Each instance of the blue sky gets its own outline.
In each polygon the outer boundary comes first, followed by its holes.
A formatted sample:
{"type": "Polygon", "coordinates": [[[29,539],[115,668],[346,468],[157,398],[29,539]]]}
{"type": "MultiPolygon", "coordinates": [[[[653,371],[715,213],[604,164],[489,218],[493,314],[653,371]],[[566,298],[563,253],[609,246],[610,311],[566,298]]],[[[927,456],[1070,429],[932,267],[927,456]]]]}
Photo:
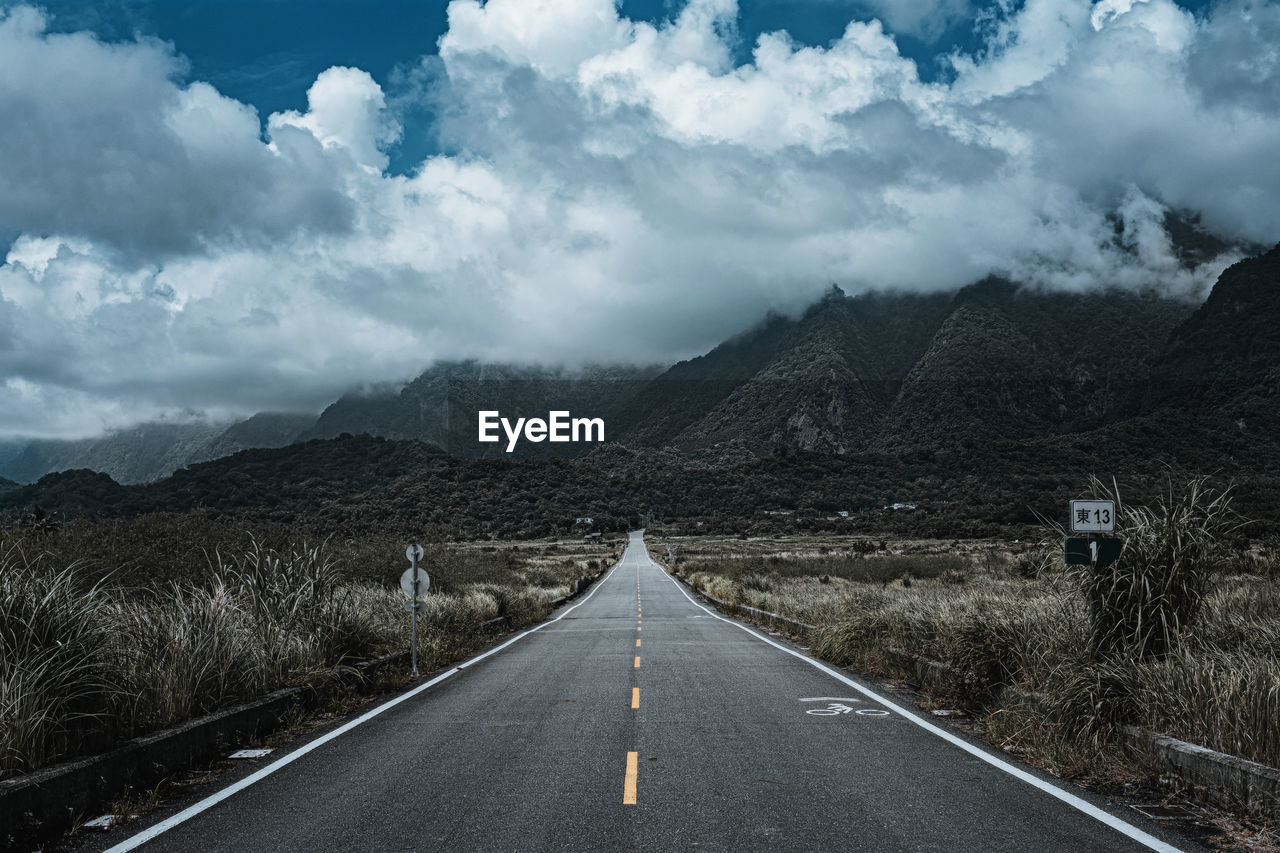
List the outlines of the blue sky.
{"type": "MultiPolygon", "coordinates": [[[[446,31],[446,0],[190,0],[51,0],[40,4],[53,14],[52,30],[92,30],[106,40],[127,40],[139,33],[169,41],[190,61],[192,78],[207,80],[228,96],[255,106],[264,117],[284,109],[306,109],[306,91],[319,73],[334,65],[353,66],[369,72],[384,88],[393,88],[398,73],[417,65],[423,55],[435,54],[437,41],[446,31]]],[[[759,34],[783,29],[799,44],[825,47],[841,36],[850,20],[877,17],[877,6],[855,0],[741,0],[734,61],[747,63],[759,34]]],[[[981,22],[986,17],[1009,13],[999,2],[984,1],[968,5],[936,32],[921,33],[887,25],[903,56],[913,59],[923,80],[935,80],[952,72],[943,58],[954,51],[972,53],[982,49],[981,22]]],[[[410,130],[390,152],[392,171],[411,169],[436,148],[431,131],[431,112],[423,110],[407,117],[410,130]]],[[[631,19],[657,23],[677,15],[683,4],[669,0],[623,0],[620,13],[631,19]]],[[[1178,0],[1181,7],[1203,14],[1209,0],[1178,0]]]]}
{"type": "Polygon", "coordinates": [[[1154,288],[1186,299],[1200,299],[1227,264],[1280,238],[1280,3],[1226,0],[1195,8],[1168,0],[1028,0],[971,5],[962,0],[691,0],[677,5],[601,0],[457,0],[450,3],[367,0],[0,2],[0,376],[0,436],[81,437],[155,418],[232,417],[263,410],[316,411],[354,385],[408,380],[439,358],[551,363],[668,363],[703,352],[772,311],[799,312],[835,282],[845,289],[951,290],[991,274],[1049,289],[1154,288]],[[1192,268],[1182,264],[1163,223],[1171,213],[1197,221],[1228,248],[1192,268]]]}

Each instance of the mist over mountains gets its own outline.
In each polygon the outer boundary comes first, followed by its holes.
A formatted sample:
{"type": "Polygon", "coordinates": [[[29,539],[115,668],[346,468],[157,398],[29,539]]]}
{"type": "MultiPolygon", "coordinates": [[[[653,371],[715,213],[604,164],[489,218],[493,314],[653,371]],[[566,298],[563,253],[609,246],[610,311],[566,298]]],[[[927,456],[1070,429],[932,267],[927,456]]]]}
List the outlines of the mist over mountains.
{"type": "MultiPolygon", "coordinates": [[[[311,434],[380,424],[394,439],[346,432],[194,463],[150,484],[129,486],[89,469],[48,474],[29,486],[0,481],[0,515],[20,519],[38,511],[58,518],[196,512],[269,521],[320,532],[373,529],[446,537],[549,535],[573,530],[575,516],[592,515],[601,529],[626,529],[649,517],[703,519],[727,531],[849,524],[918,535],[1025,535],[1085,488],[1091,475],[1118,479],[1130,500],[1152,500],[1167,481],[1205,473],[1236,488],[1237,506],[1258,535],[1280,530],[1280,255],[1280,246],[1226,269],[1203,306],[1127,291],[1069,294],[1022,289],[992,278],[949,295],[843,294],[835,289],[798,318],[773,317],[705,354],[660,372],[598,369],[595,374],[462,363],[436,366],[398,392],[345,397],[300,429],[311,434]],[[515,406],[598,406],[610,422],[607,444],[570,446],[579,459],[546,458],[547,444],[510,457],[486,445],[476,459],[452,441],[449,414],[496,397],[515,406]],[[452,453],[421,438],[444,435],[452,453]],[[919,508],[900,514],[883,508],[900,502],[919,508]]],[[[276,442],[301,422],[269,417],[249,421],[276,442]]],[[[248,441],[254,430],[242,424],[229,431],[248,441]]],[[[227,431],[199,446],[206,453],[227,431]]]]}
{"type": "Polygon", "coordinates": [[[402,388],[350,392],[316,415],[262,413],[235,424],[150,424],[84,442],[37,441],[0,450],[0,477],[29,483],[52,471],[83,468],[104,472],[120,483],[147,482],[187,466],[247,450],[357,434],[430,443],[464,458],[507,456],[502,447],[475,443],[476,411],[493,407],[511,415],[543,415],[552,408],[605,419],[607,444],[520,445],[516,458],[575,457],[605,469],[652,459],[683,466],[725,467],[791,449],[833,455],[976,447],[1003,441],[1027,441],[1096,430],[1162,409],[1222,407],[1246,429],[1269,416],[1280,363],[1280,247],[1229,267],[1202,306],[1146,291],[1111,290],[1075,293],[1021,287],[992,277],[951,293],[868,293],[848,297],[837,286],[795,319],[775,315],[697,358],[660,367],[592,367],[579,370],[466,362],[437,363],[402,388]]]}

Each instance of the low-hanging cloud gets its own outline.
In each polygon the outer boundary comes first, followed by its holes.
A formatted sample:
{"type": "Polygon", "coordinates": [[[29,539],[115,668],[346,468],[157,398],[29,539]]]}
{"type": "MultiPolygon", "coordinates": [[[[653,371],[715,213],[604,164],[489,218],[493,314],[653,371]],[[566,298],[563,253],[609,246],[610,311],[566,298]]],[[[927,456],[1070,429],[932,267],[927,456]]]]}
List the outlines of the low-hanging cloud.
{"type": "Polygon", "coordinates": [[[797,46],[784,32],[761,35],[749,64],[733,64],[737,9],[733,0],[691,0],[674,19],[658,25],[622,18],[612,0],[452,0],[439,50],[387,92],[362,69],[331,67],[310,87],[307,110],[267,116],[192,79],[174,47],[147,39],[107,45],[89,33],[51,34],[41,11],[19,6],[0,12],[0,230],[17,235],[0,269],[0,434],[80,435],[173,413],[315,408],[358,382],[407,379],[437,357],[569,362],[668,361],[701,351],[771,310],[797,310],[835,280],[846,288],[953,288],[993,272],[1047,287],[1158,286],[1180,293],[1200,293],[1234,254],[1188,269],[1179,262],[1162,224],[1169,209],[1194,213],[1212,234],[1237,245],[1273,243],[1280,234],[1280,61],[1280,6],[1222,2],[1199,20],[1167,0],[1030,0],[986,23],[983,50],[950,58],[954,74],[926,83],[876,20],[855,20],[828,48],[797,46]],[[401,111],[430,106],[441,151],[405,175],[387,173],[388,151],[404,134],[401,111]]]}

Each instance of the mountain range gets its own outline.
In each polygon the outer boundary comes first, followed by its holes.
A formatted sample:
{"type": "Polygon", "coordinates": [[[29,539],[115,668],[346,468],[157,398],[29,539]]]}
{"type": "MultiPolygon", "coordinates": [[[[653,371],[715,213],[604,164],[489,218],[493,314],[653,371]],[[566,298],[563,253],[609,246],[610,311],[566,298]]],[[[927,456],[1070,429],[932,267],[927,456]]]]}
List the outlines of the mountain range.
{"type": "Polygon", "coordinates": [[[836,455],[976,447],[1000,441],[1026,441],[1088,432],[1163,409],[1179,410],[1211,403],[1234,411],[1240,423],[1269,423],[1280,366],[1279,247],[1227,268],[1203,304],[1119,288],[1076,293],[1033,289],[992,277],[951,293],[865,293],[848,297],[836,286],[799,317],[773,316],[703,355],[668,367],[590,367],[579,370],[470,362],[439,362],[402,387],[351,392],[317,415],[262,413],[233,424],[150,424],[85,441],[35,441],[0,445],[0,477],[30,483],[55,470],[93,469],[125,484],[156,480],[184,467],[254,448],[275,448],[348,434],[427,442],[463,458],[506,455],[502,446],[476,443],[476,411],[488,407],[516,416],[558,409],[605,419],[607,444],[522,444],[517,457],[580,457],[601,468],[650,460],[703,467],[736,465],[786,449],[836,455]]]}
{"type": "MultiPolygon", "coordinates": [[[[573,530],[575,516],[591,515],[602,529],[623,529],[649,517],[699,518],[725,531],[768,530],[770,525],[851,523],[923,536],[1027,534],[1088,486],[1089,477],[1117,478],[1129,499],[1149,500],[1174,480],[1202,473],[1236,485],[1237,507],[1259,533],[1280,534],[1280,256],[1279,247],[1228,267],[1202,305],[1120,291],[1069,294],[1034,291],[992,279],[951,294],[846,296],[835,289],[798,318],[774,317],[706,354],[661,371],[624,369],[611,376],[468,364],[440,365],[399,391],[345,398],[303,430],[360,430],[361,418],[384,417],[402,431],[392,438],[342,432],[191,464],[151,484],[123,485],[104,473],[82,469],[45,475],[32,485],[0,481],[0,516],[15,518],[40,510],[57,518],[193,512],[282,523],[327,534],[363,528],[449,536],[528,536],[573,530]],[[467,449],[420,440],[433,434],[450,441],[453,416],[496,399],[522,405],[591,403],[609,412],[610,441],[577,458],[468,458],[467,449]],[[884,509],[893,504],[919,505],[908,513],[884,509]]],[[[261,433],[279,441],[298,421],[260,417],[261,433]]]]}

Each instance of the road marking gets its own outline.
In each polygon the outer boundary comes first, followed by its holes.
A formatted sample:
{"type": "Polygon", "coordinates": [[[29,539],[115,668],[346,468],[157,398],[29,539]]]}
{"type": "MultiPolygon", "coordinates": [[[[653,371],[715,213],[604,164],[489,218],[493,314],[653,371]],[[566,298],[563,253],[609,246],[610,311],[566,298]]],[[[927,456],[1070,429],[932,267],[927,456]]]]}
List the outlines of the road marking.
{"type": "Polygon", "coordinates": [[[637,796],[638,752],[628,752],[624,783],[623,804],[628,804],[632,805],[636,804],[637,796]]]}
{"type": "Polygon", "coordinates": [[[632,688],[631,709],[639,709],[639,687],[632,688]]]}
{"type": "Polygon", "coordinates": [[[742,630],[759,640],[805,662],[877,702],[908,721],[933,734],[992,766],[1042,791],[1150,849],[1164,853],[1182,853],[1177,848],[1112,815],[1077,796],[1033,775],[978,747],[916,716],[900,706],[816,660],[786,647],[733,620],[723,617],[694,600],[678,581],[653,563],[653,567],[674,584],[689,602],[712,617],[742,630]]]}
{"type": "Polygon", "coordinates": [[[635,644],[637,648],[641,647],[641,639],[637,638],[635,644]]]}
{"type": "Polygon", "coordinates": [[[325,735],[287,754],[240,781],[192,805],[171,817],[152,826],[108,849],[103,853],[126,853],[137,848],[267,777],[298,759],[390,709],[510,646],[524,638],[560,620],[592,598],[624,561],[619,560],[606,576],[599,581],[579,602],[571,606],[558,616],[527,630],[500,645],[464,662],[409,691],[388,701],[325,735]]]}
{"type": "Polygon", "coordinates": [[[639,668],[640,664],[640,657],[635,655],[633,668],[639,668]]]}

